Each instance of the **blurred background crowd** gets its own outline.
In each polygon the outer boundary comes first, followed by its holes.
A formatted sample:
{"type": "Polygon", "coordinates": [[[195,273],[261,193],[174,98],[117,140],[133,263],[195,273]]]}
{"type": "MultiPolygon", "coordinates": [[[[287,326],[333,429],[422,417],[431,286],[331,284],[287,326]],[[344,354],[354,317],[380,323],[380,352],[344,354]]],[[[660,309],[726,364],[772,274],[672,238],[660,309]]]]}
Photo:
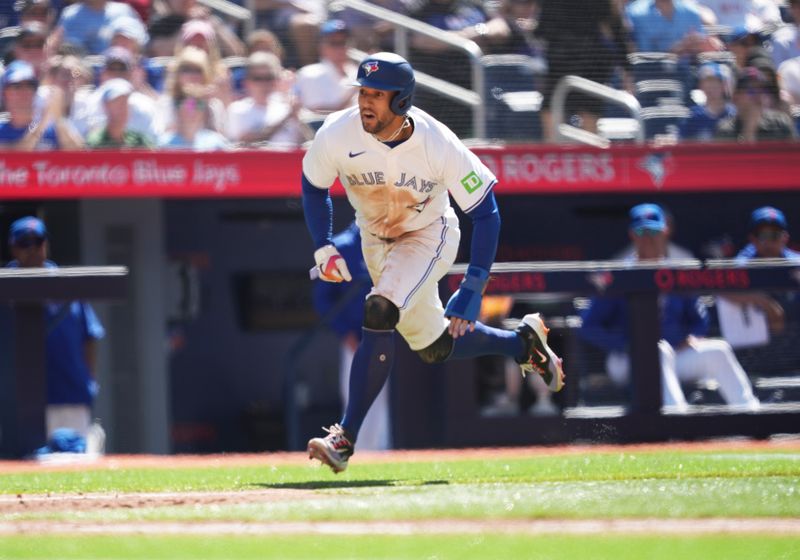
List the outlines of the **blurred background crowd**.
{"type": "MultiPolygon", "coordinates": [[[[298,147],[310,139],[326,114],[355,103],[355,88],[350,86],[360,54],[378,50],[398,50],[396,25],[338,2],[309,0],[8,0],[0,5],[0,53],[2,57],[2,118],[0,141],[20,149],[137,148],[232,149],[251,146],[298,147]]],[[[470,38],[480,48],[490,115],[486,137],[512,141],[555,142],[558,123],[553,122],[551,102],[556,84],[564,75],[577,75],[632,95],[639,101],[646,137],[661,142],[721,140],[744,141],[795,139],[800,122],[800,0],[792,0],[474,0],[377,0],[373,4],[432,27],[434,36],[411,32],[404,47],[416,71],[472,91],[477,87],[469,55],[447,43],[470,38]]],[[[573,91],[566,100],[566,121],[612,141],[632,140],[630,115],[594,96],[573,91]]],[[[443,121],[462,137],[476,137],[469,105],[457,103],[432,87],[417,87],[416,104],[443,121]]]]}

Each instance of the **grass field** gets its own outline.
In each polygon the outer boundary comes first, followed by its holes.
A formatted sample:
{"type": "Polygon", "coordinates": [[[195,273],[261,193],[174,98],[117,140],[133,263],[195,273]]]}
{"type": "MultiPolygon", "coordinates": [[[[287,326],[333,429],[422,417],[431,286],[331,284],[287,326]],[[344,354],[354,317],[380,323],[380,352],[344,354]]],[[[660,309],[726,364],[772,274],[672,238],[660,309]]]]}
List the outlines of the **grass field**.
{"type": "Polygon", "coordinates": [[[302,456],[272,461],[269,454],[248,463],[173,467],[166,458],[162,466],[145,468],[112,464],[63,469],[42,468],[16,469],[0,474],[0,558],[407,558],[686,559],[800,559],[800,446],[775,448],[728,445],[717,449],[656,451],[631,448],[562,452],[470,453],[434,458],[409,455],[356,459],[345,473],[337,475],[306,462],[302,456]]]}

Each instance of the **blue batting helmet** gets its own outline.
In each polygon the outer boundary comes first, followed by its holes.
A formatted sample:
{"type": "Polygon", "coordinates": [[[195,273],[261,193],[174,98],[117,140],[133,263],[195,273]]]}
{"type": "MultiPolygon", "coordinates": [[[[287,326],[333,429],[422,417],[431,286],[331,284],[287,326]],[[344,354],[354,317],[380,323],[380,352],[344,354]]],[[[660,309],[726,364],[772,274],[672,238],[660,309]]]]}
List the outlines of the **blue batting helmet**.
{"type": "Polygon", "coordinates": [[[390,103],[390,108],[396,115],[405,115],[411,107],[415,83],[414,73],[410,64],[402,57],[396,54],[387,52],[379,52],[371,55],[364,59],[359,66],[355,85],[376,89],[397,92],[390,103]]]}

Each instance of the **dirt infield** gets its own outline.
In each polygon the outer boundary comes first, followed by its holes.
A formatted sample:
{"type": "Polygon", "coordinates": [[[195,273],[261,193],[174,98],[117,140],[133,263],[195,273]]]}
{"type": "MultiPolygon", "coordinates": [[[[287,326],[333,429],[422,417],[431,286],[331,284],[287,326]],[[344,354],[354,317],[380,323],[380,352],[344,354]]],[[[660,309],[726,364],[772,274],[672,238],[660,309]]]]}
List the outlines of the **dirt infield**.
{"type": "MultiPolygon", "coordinates": [[[[178,506],[210,507],[237,504],[267,504],[279,501],[295,501],[335,499],[335,495],[304,489],[262,489],[230,492],[96,493],[75,494],[19,495],[0,494],[0,534],[84,533],[91,534],[176,534],[262,535],[306,533],[391,534],[460,533],[496,532],[533,534],[546,533],[593,534],[619,533],[678,534],[727,533],[751,533],[800,535],[800,519],[623,519],[601,520],[460,520],[380,522],[136,522],[108,523],[89,521],[30,521],[13,519],[15,514],[53,513],[178,506]]],[[[358,454],[357,459],[361,463],[448,460],[463,458],[515,458],[546,455],[563,455],[605,453],[643,453],[668,450],[722,451],[729,450],[745,451],[774,450],[800,452],[800,438],[788,438],[774,441],[731,440],[701,443],[578,446],[407,451],[358,454]]],[[[306,453],[272,453],[268,454],[196,456],[109,456],[69,461],[57,458],[45,463],[26,461],[0,461],[0,474],[70,470],[141,468],[179,468],[227,466],[270,466],[284,464],[308,464],[306,453]]]]}

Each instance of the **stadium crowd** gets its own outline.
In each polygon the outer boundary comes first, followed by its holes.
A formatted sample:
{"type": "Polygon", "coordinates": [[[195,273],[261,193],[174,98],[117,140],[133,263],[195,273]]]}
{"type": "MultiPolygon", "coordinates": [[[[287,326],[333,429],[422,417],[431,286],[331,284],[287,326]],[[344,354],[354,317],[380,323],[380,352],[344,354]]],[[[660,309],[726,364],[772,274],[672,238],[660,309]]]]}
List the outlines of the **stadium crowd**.
{"type": "MultiPolygon", "coordinates": [[[[355,103],[355,65],[348,56],[349,46],[368,51],[394,49],[391,25],[323,0],[233,0],[256,11],[248,23],[212,10],[199,0],[9,0],[0,7],[0,53],[2,57],[0,142],[20,149],[145,148],[224,150],[242,147],[297,147],[310,140],[325,114],[355,103]]],[[[554,87],[563,75],[575,74],[633,94],[639,99],[648,137],[661,141],[794,139],[800,122],[800,0],[376,0],[376,4],[441,29],[441,33],[472,39],[488,55],[505,54],[524,55],[540,63],[527,88],[542,93],[541,131],[534,140],[555,140],[550,104],[554,87]]],[[[416,69],[457,85],[471,87],[471,70],[465,56],[421,35],[411,35],[409,58],[416,69]]],[[[571,94],[566,101],[572,124],[602,135],[619,114],[591,96],[571,94]]],[[[471,135],[469,109],[418,87],[417,103],[463,136],[471,135]]]]}

